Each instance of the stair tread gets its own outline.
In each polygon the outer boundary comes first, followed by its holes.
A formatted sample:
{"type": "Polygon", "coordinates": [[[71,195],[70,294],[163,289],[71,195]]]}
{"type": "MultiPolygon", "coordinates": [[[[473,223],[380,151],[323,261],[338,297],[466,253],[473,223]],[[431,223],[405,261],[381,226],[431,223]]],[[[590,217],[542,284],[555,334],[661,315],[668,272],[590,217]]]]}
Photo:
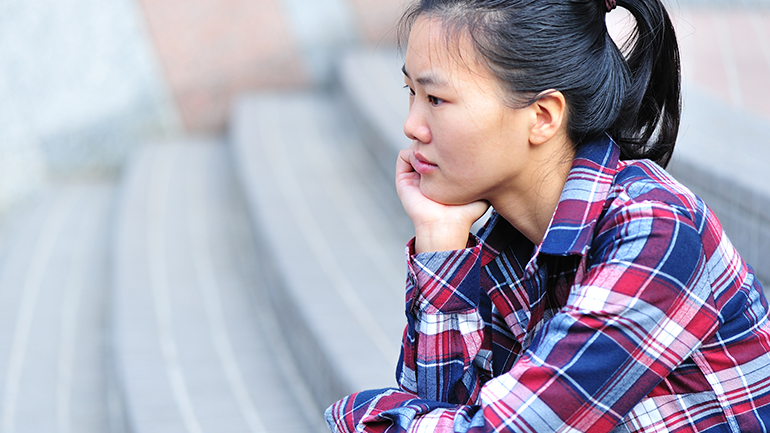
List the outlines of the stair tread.
{"type": "MultiPolygon", "coordinates": [[[[310,332],[306,338],[317,343],[329,374],[318,379],[309,378],[319,404],[328,404],[347,393],[365,388],[395,386],[394,374],[404,323],[404,244],[412,235],[411,226],[398,202],[392,182],[381,173],[350,122],[341,112],[339,104],[331,96],[310,92],[264,93],[241,97],[234,112],[231,142],[240,177],[256,227],[261,228],[265,244],[283,282],[291,311],[287,311],[305,322],[305,330],[295,329],[295,333],[310,332]]],[[[295,348],[295,354],[301,358],[305,348],[295,348]]]]}
{"type": "Polygon", "coordinates": [[[216,140],[202,139],[144,147],[133,163],[119,204],[115,256],[115,336],[119,373],[124,394],[127,417],[137,433],[167,429],[206,432],[242,431],[259,432],[296,431],[320,431],[322,424],[320,409],[301,404],[289,379],[284,378],[279,365],[285,362],[273,339],[265,334],[275,331],[264,324],[264,307],[254,293],[253,280],[241,267],[248,248],[248,233],[234,231],[238,210],[226,147],[216,140]]]}
{"type": "Polygon", "coordinates": [[[105,356],[107,344],[105,324],[108,292],[106,258],[109,208],[113,193],[113,186],[101,184],[59,185],[47,191],[14,222],[13,229],[4,235],[4,253],[0,263],[0,422],[3,431],[60,431],[103,432],[109,430],[111,413],[107,403],[108,368],[105,356]]]}

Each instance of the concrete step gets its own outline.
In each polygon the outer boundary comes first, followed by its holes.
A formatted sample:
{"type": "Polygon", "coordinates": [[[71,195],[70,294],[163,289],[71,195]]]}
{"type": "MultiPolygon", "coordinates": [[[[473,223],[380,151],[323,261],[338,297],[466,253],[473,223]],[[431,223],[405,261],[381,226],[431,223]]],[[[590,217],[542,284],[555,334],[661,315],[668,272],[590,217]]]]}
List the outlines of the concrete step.
{"type": "MultiPolygon", "coordinates": [[[[679,141],[668,170],[710,205],[721,221],[729,237],[762,281],[770,283],[770,169],[770,122],[753,114],[727,107],[693,85],[687,85],[683,90],[684,107],[679,141]]],[[[367,134],[367,141],[383,167],[394,162],[398,149],[409,146],[402,133],[403,123],[408,113],[407,96],[398,90],[403,84],[399,71],[402,61],[395,51],[364,49],[347,53],[338,64],[338,83],[347,103],[367,134]]]]}
{"type": "Polygon", "coordinates": [[[231,121],[230,142],[237,170],[262,247],[261,253],[265,264],[273,270],[270,292],[284,335],[319,406],[324,407],[348,393],[367,388],[395,386],[394,372],[404,325],[404,244],[414,234],[395,194],[392,176],[381,173],[352,120],[345,116],[338,101],[328,95],[313,93],[266,93],[243,96],[235,106],[231,121]]]}
{"type": "Polygon", "coordinates": [[[408,89],[404,89],[404,80],[402,72],[403,59],[396,49],[380,49],[363,48],[343,53],[337,65],[335,82],[349,110],[361,129],[364,142],[375,156],[384,173],[392,178],[397,156],[400,149],[408,148],[410,142],[403,132],[403,124],[408,114],[408,89]]]}
{"type": "Polygon", "coordinates": [[[239,190],[232,175],[233,170],[226,147],[217,139],[188,140],[144,147],[133,159],[126,174],[117,200],[114,248],[112,252],[114,297],[113,314],[116,365],[127,423],[134,433],[157,432],[319,432],[324,430],[321,413],[301,381],[281,338],[279,327],[265,301],[254,240],[239,190]]]}
{"type": "Polygon", "coordinates": [[[107,336],[108,274],[107,254],[110,207],[114,187],[104,184],[82,184],[78,185],[60,185],[45,192],[31,205],[4,223],[0,261],[0,429],[4,432],[122,432],[118,407],[110,378],[109,349],[107,336]]]}

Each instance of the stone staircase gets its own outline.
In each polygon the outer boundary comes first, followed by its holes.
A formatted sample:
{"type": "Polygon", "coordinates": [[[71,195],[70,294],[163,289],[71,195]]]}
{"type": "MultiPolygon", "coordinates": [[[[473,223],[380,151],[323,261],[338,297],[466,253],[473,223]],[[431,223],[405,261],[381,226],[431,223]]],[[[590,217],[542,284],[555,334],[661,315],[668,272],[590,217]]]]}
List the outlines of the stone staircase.
{"type": "Polygon", "coordinates": [[[357,137],[355,125],[341,115],[340,107],[331,96],[319,94],[275,94],[243,97],[236,106],[231,138],[237,169],[256,226],[261,228],[263,257],[278,274],[269,288],[278,310],[282,328],[288,331],[287,341],[316,400],[324,407],[349,391],[361,387],[395,386],[393,370],[399,354],[399,342],[403,327],[403,250],[410,228],[406,216],[398,212],[396,195],[357,137]]]}
{"type": "Polygon", "coordinates": [[[321,430],[319,411],[297,375],[272,311],[266,307],[254,237],[233,174],[233,166],[225,144],[215,139],[188,140],[145,147],[131,163],[117,200],[113,247],[113,292],[112,315],[116,370],[130,431],[140,432],[171,431],[206,432],[297,432],[321,430]]]}
{"type": "Polygon", "coordinates": [[[107,185],[69,185],[53,188],[15,219],[4,224],[3,251],[0,263],[0,432],[58,431],[63,432],[98,432],[111,431],[111,423],[122,424],[116,382],[112,380],[111,350],[108,335],[109,319],[106,313],[109,301],[108,280],[109,220],[114,187],[107,185]]]}
{"type": "MultiPolygon", "coordinates": [[[[133,432],[138,433],[325,432],[322,409],[345,394],[367,388],[395,386],[394,372],[403,325],[404,246],[413,230],[396,197],[392,177],[396,151],[408,144],[400,129],[406,110],[406,91],[401,91],[400,60],[394,51],[350,53],[340,61],[334,89],[246,94],[234,105],[227,136],[187,138],[145,145],[133,155],[118,183],[60,185],[5,220],[0,235],[0,432],[133,432]]],[[[765,123],[733,113],[696,92],[686,107],[682,142],[670,169],[711,202],[731,236],[765,281],[769,281],[770,225],[768,221],[768,149],[759,145],[770,130],[765,123]]]]}

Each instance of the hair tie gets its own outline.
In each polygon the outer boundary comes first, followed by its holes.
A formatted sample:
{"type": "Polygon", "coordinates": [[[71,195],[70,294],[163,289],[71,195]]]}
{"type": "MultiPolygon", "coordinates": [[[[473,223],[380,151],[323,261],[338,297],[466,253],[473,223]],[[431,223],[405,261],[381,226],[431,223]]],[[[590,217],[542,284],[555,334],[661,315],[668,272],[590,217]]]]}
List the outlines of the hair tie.
{"type": "Polygon", "coordinates": [[[614,9],[616,8],[617,4],[616,0],[605,0],[606,12],[608,13],[614,9]]]}

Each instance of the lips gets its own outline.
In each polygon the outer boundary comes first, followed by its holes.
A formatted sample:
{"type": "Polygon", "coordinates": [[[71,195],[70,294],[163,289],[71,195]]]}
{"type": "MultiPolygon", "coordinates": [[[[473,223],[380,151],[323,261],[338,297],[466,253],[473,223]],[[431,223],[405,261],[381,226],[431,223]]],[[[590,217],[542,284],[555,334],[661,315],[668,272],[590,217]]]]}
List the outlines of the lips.
{"type": "Polygon", "coordinates": [[[417,152],[413,152],[410,161],[411,164],[415,170],[417,172],[422,175],[428,174],[438,168],[438,166],[432,163],[419,153],[417,152]]]}

